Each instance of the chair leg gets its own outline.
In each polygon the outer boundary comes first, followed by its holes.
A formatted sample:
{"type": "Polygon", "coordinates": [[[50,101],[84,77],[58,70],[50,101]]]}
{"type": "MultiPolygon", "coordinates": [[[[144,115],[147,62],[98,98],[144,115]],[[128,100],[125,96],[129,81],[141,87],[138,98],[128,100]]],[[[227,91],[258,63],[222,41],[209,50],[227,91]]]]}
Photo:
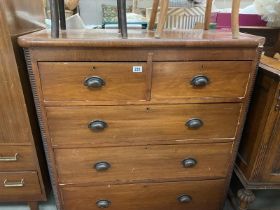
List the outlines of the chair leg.
{"type": "Polygon", "coordinates": [[[155,37],[158,38],[160,38],[163,31],[164,27],[168,12],[169,0],[161,0],[160,7],[160,15],[159,19],[156,33],[155,37]]]}
{"type": "Polygon", "coordinates": [[[205,14],[204,26],[204,30],[208,30],[209,29],[209,25],[211,20],[211,16],[212,8],[213,0],[207,0],[207,2],[205,14]]]}
{"type": "Polygon", "coordinates": [[[152,11],[151,14],[149,24],[148,30],[153,30],[155,27],[155,23],[157,15],[159,4],[159,0],[154,0],[153,3],[152,11]]]}
{"type": "Polygon", "coordinates": [[[59,36],[59,17],[58,8],[58,4],[57,0],[51,0],[50,9],[51,7],[51,37],[54,38],[58,38],[59,36]]]}
{"type": "Polygon", "coordinates": [[[117,0],[117,5],[118,19],[118,25],[119,33],[121,33],[121,27],[122,29],[121,22],[121,0],[117,0]]]}
{"type": "Polygon", "coordinates": [[[30,208],[30,210],[39,210],[38,202],[29,202],[28,204],[30,208]]]}
{"type": "Polygon", "coordinates": [[[239,37],[239,14],[240,4],[240,0],[232,0],[232,13],[231,22],[232,34],[232,38],[234,39],[238,39],[239,37]]]}
{"type": "Polygon", "coordinates": [[[126,9],[126,0],[120,0],[120,6],[121,4],[120,8],[121,6],[120,12],[121,26],[121,30],[122,38],[124,38],[124,39],[128,37],[127,28],[127,24],[126,9]]]}
{"type": "Polygon", "coordinates": [[[66,24],[65,11],[64,0],[59,0],[59,12],[60,22],[60,26],[61,30],[65,30],[66,28],[66,24]]]}

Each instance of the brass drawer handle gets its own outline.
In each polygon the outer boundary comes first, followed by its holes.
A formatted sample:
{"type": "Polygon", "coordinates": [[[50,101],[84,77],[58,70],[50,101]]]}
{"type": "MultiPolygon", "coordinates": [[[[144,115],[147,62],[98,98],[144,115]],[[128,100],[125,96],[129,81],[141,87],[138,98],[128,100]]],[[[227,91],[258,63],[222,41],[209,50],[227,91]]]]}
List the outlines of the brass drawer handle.
{"type": "Polygon", "coordinates": [[[97,207],[102,208],[109,208],[111,204],[111,201],[107,200],[98,200],[96,203],[97,207]]]}
{"type": "Polygon", "coordinates": [[[4,156],[0,157],[0,162],[14,162],[18,161],[18,156],[19,156],[17,152],[14,156],[9,156],[11,157],[5,156],[7,157],[4,156]]]}
{"type": "Polygon", "coordinates": [[[94,167],[96,170],[96,171],[100,172],[101,171],[105,171],[109,169],[110,167],[111,169],[111,164],[107,162],[99,162],[95,164],[94,167]]]}
{"type": "Polygon", "coordinates": [[[193,118],[193,119],[188,120],[185,125],[189,128],[192,129],[198,129],[203,126],[203,121],[201,119],[197,118],[193,118]]]}
{"type": "Polygon", "coordinates": [[[93,131],[102,131],[106,128],[108,127],[107,123],[101,120],[94,120],[90,122],[88,126],[88,128],[92,130],[93,131]]]}
{"type": "Polygon", "coordinates": [[[182,195],[178,197],[177,200],[181,203],[188,203],[192,201],[192,197],[188,195],[182,195]]]}
{"type": "Polygon", "coordinates": [[[208,77],[201,75],[197,75],[199,76],[195,76],[191,81],[191,85],[196,88],[200,88],[204,87],[209,84],[209,81],[208,77]]]}
{"type": "Polygon", "coordinates": [[[24,187],[24,179],[21,179],[21,181],[15,182],[10,182],[6,179],[4,182],[4,187],[7,188],[13,188],[24,187]]]}
{"type": "Polygon", "coordinates": [[[197,166],[197,161],[195,159],[191,158],[186,158],[188,159],[184,159],[182,162],[182,165],[186,168],[191,168],[195,166],[196,164],[197,166]]]}
{"type": "Polygon", "coordinates": [[[89,88],[100,88],[105,85],[105,82],[101,77],[93,76],[92,77],[86,78],[84,82],[84,85],[89,88]]]}

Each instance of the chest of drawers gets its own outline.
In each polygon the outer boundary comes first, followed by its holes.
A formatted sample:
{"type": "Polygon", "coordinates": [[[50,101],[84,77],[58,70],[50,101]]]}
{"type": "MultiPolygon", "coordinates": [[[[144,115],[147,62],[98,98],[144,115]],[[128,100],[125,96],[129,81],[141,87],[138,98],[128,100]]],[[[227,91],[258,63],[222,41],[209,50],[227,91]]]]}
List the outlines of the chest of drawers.
{"type": "Polygon", "coordinates": [[[238,40],[233,40],[230,33],[198,30],[186,32],[164,32],[161,39],[154,40],[154,34],[141,31],[130,31],[129,39],[123,39],[114,31],[107,30],[103,31],[63,31],[60,39],[51,39],[48,30],[21,37],[18,41],[25,49],[32,86],[42,131],[58,207],[65,210],[93,210],[103,208],[118,210],[177,210],[182,209],[199,210],[203,209],[214,210],[222,208],[227,191],[237,149],[247,109],[263,39],[259,37],[244,35],[238,40]]]}
{"type": "Polygon", "coordinates": [[[3,202],[27,202],[31,210],[38,210],[38,201],[45,201],[50,190],[47,171],[47,165],[45,160],[43,147],[40,137],[40,130],[37,122],[34,104],[25,63],[24,55],[17,43],[17,37],[40,29],[42,28],[33,22],[43,22],[44,20],[41,1],[30,1],[2,0],[0,3],[0,90],[0,203],[1,209],[5,209],[3,202]],[[30,22],[21,16],[16,14],[20,11],[24,11],[29,17],[30,22]],[[32,2],[32,7],[29,6],[32,2]]]}

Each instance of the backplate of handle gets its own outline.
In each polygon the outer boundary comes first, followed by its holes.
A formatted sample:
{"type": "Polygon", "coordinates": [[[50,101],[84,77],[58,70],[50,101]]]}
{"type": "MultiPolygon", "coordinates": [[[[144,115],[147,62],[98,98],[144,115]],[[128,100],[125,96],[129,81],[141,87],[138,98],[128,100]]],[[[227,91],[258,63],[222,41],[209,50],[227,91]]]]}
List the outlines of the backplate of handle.
{"type": "Polygon", "coordinates": [[[200,75],[193,77],[193,79],[191,81],[191,85],[196,88],[200,88],[204,87],[209,84],[209,78],[207,76],[201,75],[200,75]]]}
{"type": "Polygon", "coordinates": [[[103,131],[106,127],[107,129],[108,125],[105,121],[101,120],[94,120],[92,121],[88,124],[88,128],[92,130],[93,131],[103,131]]]}
{"type": "Polygon", "coordinates": [[[13,188],[24,187],[24,179],[21,179],[21,181],[8,181],[7,178],[4,182],[4,187],[7,188],[13,188]]]}
{"type": "Polygon", "coordinates": [[[189,168],[194,167],[197,163],[197,161],[193,158],[186,158],[188,159],[184,159],[182,162],[182,164],[185,168],[189,168]]]}
{"type": "Polygon", "coordinates": [[[98,200],[96,203],[97,207],[102,208],[109,208],[111,204],[111,201],[107,200],[98,200]]]}
{"type": "Polygon", "coordinates": [[[192,197],[188,195],[182,195],[178,197],[177,200],[181,203],[188,203],[192,201],[192,197]]]}
{"type": "Polygon", "coordinates": [[[85,79],[84,84],[86,87],[91,88],[100,88],[105,85],[105,83],[104,79],[100,78],[102,77],[95,76],[91,76],[93,77],[89,77],[85,79]]]}
{"type": "Polygon", "coordinates": [[[17,152],[14,156],[3,156],[1,157],[0,155],[0,162],[14,162],[18,161],[18,156],[19,156],[17,152]]]}
{"type": "Polygon", "coordinates": [[[197,118],[193,118],[189,120],[188,120],[185,125],[189,128],[192,129],[198,129],[203,126],[203,121],[201,119],[197,118]]]}
{"type": "Polygon", "coordinates": [[[94,167],[96,170],[96,171],[100,172],[101,171],[105,171],[109,169],[110,167],[111,169],[111,164],[105,161],[103,161],[96,163],[94,166],[94,167]]]}

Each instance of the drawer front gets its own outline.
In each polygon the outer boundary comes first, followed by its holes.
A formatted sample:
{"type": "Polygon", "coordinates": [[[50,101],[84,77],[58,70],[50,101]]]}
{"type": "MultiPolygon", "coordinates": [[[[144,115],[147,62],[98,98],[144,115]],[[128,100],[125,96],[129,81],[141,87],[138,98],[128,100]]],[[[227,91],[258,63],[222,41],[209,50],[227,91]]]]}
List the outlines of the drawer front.
{"type": "Polygon", "coordinates": [[[11,201],[15,200],[16,201],[27,200],[32,201],[37,199],[40,198],[41,194],[41,189],[37,174],[36,172],[26,172],[8,173],[4,173],[0,172],[0,200],[3,201],[11,201]]]}
{"type": "Polygon", "coordinates": [[[34,160],[33,151],[31,146],[3,146],[1,147],[0,148],[0,171],[16,171],[31,170],[35,170],[36,168],[35,162],[34,160]]]}
{"type": "Polygon", "coordinates": [[[72,62],[68,63],[50,62],[39,62],[39,68],[43,93],[45,101],[110,101],[133,100],[146,100],[146,63],[104,63],[72,62]],[[133,72],[134,65],[135,67],[142,66],[142,72],[133,72]]]}
{"type": "Polygon", "coordinates": [[[192,179],[221,178],[225,177],[228,169],[230,155],[232,147],[232,143],[223,143],[219,144],[200,144],[153,146],[123,147],[93,148],[73,149],[56,149],[55,152],[57,168],[59,176],[59,182],[62,184],[68,184],[73,183],[77,184],[88,183],[126,183],[149,180],[165,180],[192,179]]]}
{"type": "Polygon", "coordinates": [[[75,210],[79,209],[88,210],[97,210],[101,209],[96,204],[104,204],[109,203],[108,209],[117,210],[165,210],[163,209],[172,210],[183,210],[187,209],[196,210],[201,210],[205,209],[210,210],[215,210],[220,209],[220,207],[224,193],[224,180],[213,180],[209,181],[199,181],[181,182],[165,183],[143,184],[118,185],[87,187],[63,187],[62,191],[64,203],[64,208],[68,210],[75,210]]]}
{"type": "Polygon", "coordinates": [[[219,97],[231,98],[244,97],[245,95],[250,74],[252,70],[252,63],[249,61],[228,61],[224,62],[182,62],[174,63],[168,62],[154,63],[153,78],[152,98],[157,99],[175,99],[211,97],[221,98],[219,97]]]}
{"type": "Polygon", "coordinates": [[[53,145],[86,144],[94,146],[115,145],[139,145],[159,143],[171,143],[182,142],[192,140],[199,142],[200,139],[211,139],[211,141],[226,139],[232,141],[235,137],[236,129],[240,113],[241,104],[188,104],[184,105],[173,105],[167,106],[163,105],[147,106],[106,106],[69,107],[47,107],[48,125],[53,145]]]}

